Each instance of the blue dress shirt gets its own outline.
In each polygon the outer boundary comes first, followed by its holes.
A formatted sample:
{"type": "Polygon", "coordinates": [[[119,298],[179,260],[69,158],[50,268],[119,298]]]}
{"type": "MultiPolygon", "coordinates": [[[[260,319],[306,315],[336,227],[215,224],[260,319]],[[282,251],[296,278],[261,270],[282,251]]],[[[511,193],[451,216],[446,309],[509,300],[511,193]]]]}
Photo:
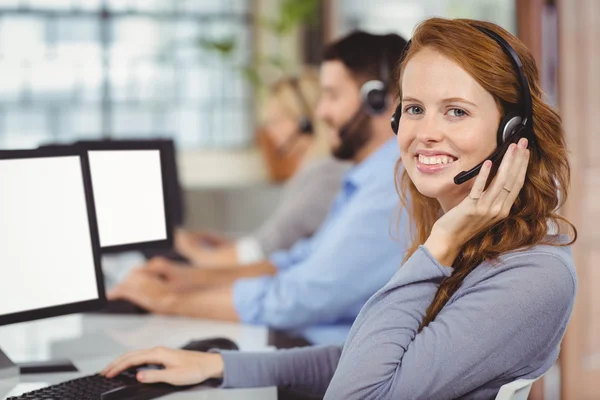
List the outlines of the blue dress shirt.
{"type": "Polygon", "coordinates": [[[350,169],[345,178],[328,216],[319,229],[312,237],[298,242],[289,250],[277,252],[271,255],[270,260],[278,269],[277,275],[238,280],[234,285],[233,294],[235,307],[241,321],[245,323],[264,325],[302,337],[314,344],[343,344],[353,322],[365,302],[378,290],[384,286],[400,267],[408,242],[405,238],[407,220],[404,211],[400,219],[399,232],[402,240],[395,240],[391,234],[399,208],[399,202],[394,183],[394,170],[399,154],[395,140],[391,139],[364,161],[350,169]]]}

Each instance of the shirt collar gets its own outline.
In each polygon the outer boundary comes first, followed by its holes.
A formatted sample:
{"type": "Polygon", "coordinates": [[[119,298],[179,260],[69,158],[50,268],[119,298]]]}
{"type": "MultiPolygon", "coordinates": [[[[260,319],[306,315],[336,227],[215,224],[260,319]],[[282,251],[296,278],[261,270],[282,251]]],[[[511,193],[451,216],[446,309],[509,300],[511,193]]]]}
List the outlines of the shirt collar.
{"type": "Polygon", "coordinates": [[[397,160],[399,156],[399,152],[395,138],[391,138],[377,150],[363,161],[350,169],[346,175],[344,181],[344,187],[347,192],[353,192],[358,188],[365,185],[379,176],[389,176],[390,171],[388,171],[391,159],[397,160]]]}

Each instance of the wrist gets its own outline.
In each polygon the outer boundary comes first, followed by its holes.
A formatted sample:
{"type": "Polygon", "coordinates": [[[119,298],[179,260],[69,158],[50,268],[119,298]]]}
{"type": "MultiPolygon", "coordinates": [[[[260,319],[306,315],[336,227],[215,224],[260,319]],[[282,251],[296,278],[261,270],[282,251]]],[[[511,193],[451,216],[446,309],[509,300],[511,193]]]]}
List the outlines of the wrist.
{"type": "Polygon", "coordinates": [[[424,244],[427,249],[436,259],[441,265],[451,267],[458,254],[458,249],[453,244],[455,241],[450,238],[448,238],[443,235],[432,232],[424,244]]]}
{"type": "Polygon", "coordinates": [[[211,354],[207,354],[213,358],[213,362],[210,363],[211,369],[208,373],[210,378],[216,378],[220,379],[223,378],[224,374],[224,361],[222,355],[218,353],[215,353],[211,354]]]}

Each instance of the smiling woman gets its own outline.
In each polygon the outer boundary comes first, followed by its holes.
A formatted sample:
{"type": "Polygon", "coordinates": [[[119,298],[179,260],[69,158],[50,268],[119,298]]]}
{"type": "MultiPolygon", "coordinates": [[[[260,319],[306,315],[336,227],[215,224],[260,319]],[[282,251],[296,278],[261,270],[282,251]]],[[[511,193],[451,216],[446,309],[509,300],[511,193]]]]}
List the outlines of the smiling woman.
{"type": "MultiPolygon", "coordinates": [[[[425,47],[413,56],[403,71],[402,84],[402,114],[398,139],[403,156],[404,167],[414,184],[419,186],[419,192],[426,197],[441,198],[442,208],[448,210],[458,203],[469,192],[471,185],[455,185],[452,178],[460,172],[469,169],[492,153],[496,146],[496,137],[489,132],[495,132],[501,118],[501,112],[493,95],[485,89],[455,61],[449,58],[433,47],[425,47]]],[[[419,46],[415,39],[410,45],[415,47],[419,46]]]]}
{"type": "MultiPolygon", "coordinates": [[[[405,169],[399,183],[404,204],[412,203],[417,223],[416,236],[421,240],[426,240],[439,214],[454,208],[472,189],[473,182],[457,186],[452,178],[462,171],[467,170],[488,157],[505,136],[506,132],[500,132],[510,118],[520,114],[531,119],[530,138],[536,142],[531,149],[534,168],[530,168],[525,176],[524,186],[515,203],[496,205],[506,217],[487,232],[481,232],[463,245],[461,258],[455,259],[453,276],[445,281],[438,292],[423,323],[428,323],[458,289],[467,275],[483,260],[492,260],[511,249],[528,247],[545,242],[548,224],[570,226],[576,236],[575,228],[556,213],[561,201],[558,196],[559,189],[565,196],[569,183],[569,167],[560,118],[552,108],[542,101],[537,69],[530,53],[521,42],[510,36],[500,34],[500,39],[494,39],[494,25],[480,22],[475,25],[478,43],[468,45],[467,32],[459,29],[447,31],[444,36],[436,29],[420,29],[415,35],[401,65],[399,93],[403,112],[398,129],[398,140],[405,169]],[[431,154],[448,152],[456,161],[433,170],[419,161],[420,152],[431,154]],[[505,69],[506,60],[516,56],[512,68],[505,69]],[[509,49],[498,45],[504,39],[509,49]],[[491,34],[484,33],[486,28],[492,30],[491,34]],[[538,217],[546,214],[549,220],[538,217]]],[[[412,254],[422,242],[415,240],[408,254],[412,254]]],[[[431,20],[442,26],[451,22],[442,20],[431,20]]],[[[501,190],[508,196],[511,189],[504,186],[501,190]]],[[[458,22],[468,24],[468,20],[454,20],[458,22]]]]}
{"type": "MultiPolygon", "coordinates": [[[[393,278],[363,306],[343,347],[314,347],[260,354],[221,353],[221,359],[210,361],[199,355],[189,369],[212,369],[212,376],[222,376],[224,387],[278,386],[329,399],[493,399],[501,386],[516,379],[539,377],[554,364],[573,306],[578,281],[569,247],[577,238],[574,227],[555,212],[567,196],[570,172],[560,118],[542,99],[537,70],[531,54],[519,40],[494,24],[470,20],[449,20],[433,18],[419,25],[399,70],[401,117],[395,119],[403,167],[399,184],[401,201],[408,211],[414,231],[406,261],[393,278]],[[504,121],[512,119],[513,111],[526,116],[528,108],[533,112],[520,141],[509,133],[502,162],[485,161],[504,139],[504,121]],[[458,172],[482,164],[476,178],[458,186],[453,179],[458,172]],[[522,62],[525,84],[495,35],[501,38],[522,62]],[[526,101],[530,90],[531,104],[526,101]]],[[[118,359],[108,370],[109,377],[133,364],[150,360],[174,364],[172,371],[150,372],[151,381],[172,379],[173,369],[186,365],[187,354],[162,359],[158,353],[138,353],[118,359]]]]}

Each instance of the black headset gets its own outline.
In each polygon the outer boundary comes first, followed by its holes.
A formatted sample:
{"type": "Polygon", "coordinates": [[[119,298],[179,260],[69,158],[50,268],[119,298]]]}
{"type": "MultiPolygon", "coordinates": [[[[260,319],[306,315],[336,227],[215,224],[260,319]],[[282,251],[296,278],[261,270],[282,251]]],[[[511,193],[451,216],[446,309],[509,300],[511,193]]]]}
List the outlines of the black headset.
{"type": "Polygon", "coordinates": [[[306,135],[312,135],[314,132],[314,128],[311,116],[312,112],[307,100],[301,90],[298,78],[293,77],[288,80],[297,99],[300,104],[302,115],[298,122],[298,130],[301,134],[306,135]]]}
{"type": "Polygon", "coordinates": [[[367,118],[371,116],[381,115],[389,108],[389,102],[388,89],[390,78],[390,73],[386,55],[383,53],[381,59],[379,66],[379,78],[367,81],[362,85],[360,90],[361,98],[361,106],[344,126],[340,130],[339,134],[342,139],[347,136],[352,129],[367,118]]]}
{"type": "MultiPolygon", "coordinates": [[[[506,53],[518,75],[521,91],[521,103],[519,111],[507,111],[500,123],[497,133],[497,148],[487,159],[492,160],[492,169],[490,172],[490,179],[494,176],[500,164],[503,157],[511,143],[516,143],[523,137],[529,138],[530,142],[534,139],[533,130],[532,103],[531,94],[528,82],[523,70],[523,65],[517,53],[507,41],[495,32],[481,26],[473,26],[478,30],[485,34],[499,44],[503,51],[506,53]]],[[[468,171],[463,171],[454,177],[455,184],[459,185],[475,177],[479,172],[485,160],[468,171]]],[[[397,135],[402,111],[401,101],[395,111],[391,119],[391,124],[393,132],[397,135]]],[[[411,42],[409,41],[405,49],[404,54],[406,54],[411,42]]]]}
{"type": "Polygon", "coordinates": [[[362,105],[365,113],[372,116],[375,115],[379,115],[385,112],[389,105],[388,87],[390,79],[390,73],[385,52],[382,55],[379,67],[379,79],[370,80],[364,83],[361,87],[361,93],[362,105]]]}

